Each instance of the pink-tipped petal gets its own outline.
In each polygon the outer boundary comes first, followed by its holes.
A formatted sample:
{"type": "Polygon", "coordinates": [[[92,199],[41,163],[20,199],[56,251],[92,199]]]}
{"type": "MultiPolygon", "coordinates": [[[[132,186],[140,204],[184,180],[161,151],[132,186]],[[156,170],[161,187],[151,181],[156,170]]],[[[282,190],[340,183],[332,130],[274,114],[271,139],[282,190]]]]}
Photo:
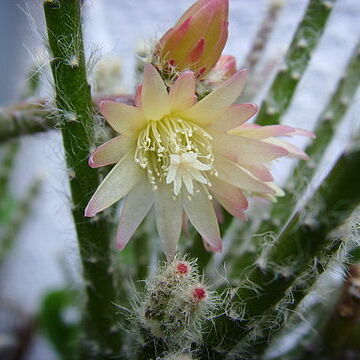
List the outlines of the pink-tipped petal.
{"type": "Polygon", "coordinates": [[[297,135],[298,136],[304,136],[312,138],[316,138],[316,136],[313,132],[303,129],[297,128],[293,128],[293,132],[289,135],[293,136],[297,135]]]}
{"type": "Polygon", "coordinates": [[[156,191],[154,191],[156,220],[156,225],[159,233],[161,245],[165,254],[171,259],[175,256],[177,248],[177,244],[180,236],[182,224],[182,217],[181,200],[179,196],[174,198],[173,193],[173,187],[167,184],[159,183],[156,191]]]}
{"type": "Polygon", "coordinates": [[[136,88],[135,99],[135,103],[136,107],[141,108],[141,103],[142,85],[138,85],[136,88]]]}
{"type": "Polygon", "coordinates": [[[130,191],[123,205],[120,216],[120,221],[118,227],[116,239],[117,240],[116,245],[119,250],[122,250],[126,245],[136,230],[152,207],[154,201],[153,194],[150,184],[146,178],[135,185],[134,189],[130,191]]]}
{"type": "Polygon", "coordinates": [[[207,241],[216,252],[221,252],[222,248],[222,243],[221,239],[217,220],[213,206],[211,200],[209,200],[208,195],[204,190],[204,189],[196,184],[194,184],[194,194],[191,198],[191,201],[188,197],[188,194],[184,194],[183,199],[183,206],[186,213],[190,221],[203,238],[207,241]]]}
{"type": "Polygon", "coordinates": [[[115,163],[119,162],[124,155],[129,151],[131,146],[131,142],[129,138],[120,135],[112,139],[98,147],[92,154],[89,159],[89,167],[96,168],[115,163]]]}
{"type": "Polygon", "coordinates": [[[143,172],[139,165],[135,163],[132,153],[127,153],[121,160],[109,173],[102,182],[90,200],[85,210],[85,217],[93,217],[99,212],[110,206],[125,196],[131,190],[135,183],[139,180],[141,176],[144,176],[143,172]]]}
{"type": "Polygon", "coordinates": [[[265,182],[270,182],[274,180],[272,175],[268,168],[265,165],[261,164],[244,164],[246,165],[241,165],[253,175],[259,179],[265,182]]]}
{"type": "Polygon", "coordinates": [[[111,126],[115,131],[122,134],[131,136],[133,132],[138,130],[142,128],[145,124],[145,119],[142,112],[136,107],[125,104],[112,101],[101,101],[99,107],[100,111],[104,116],[106,120],[111,126]]]}
{"type": "Polygon", "coordinates": [[[218,195],[220,195],[220,196],[236,203],[238,207],[242,210],[246,210],[248,207],[248,202],[243,192],[236,187],[218,179],[217,177],[211,177],[211,181],[210,179],[212,185],[211,190],[214,194],[217,199],[218,195]]]}
{"type": "Polygon", "coordinates": [[[265,140],[266,142],[283,148],[289,153],[288,156],[291,157],[298,158],[304,160],[308,160],[309,158],[307,154],[302,150],[286,141],[275,138],[269,138],[265,140]]]}
{"type": "Polygon", "coordinates": [[[223,211],[221,207],[221,206],[218,201],[213,201],[213,205],[215,213],[217,219],[219,224],[222,224],[224,221],[225,220],[223,211]]]}
{"type": "Polygon", "coordinates": [[[178,78],[172,86],[169,93],[171,110],[173,113],[176,112],[185,110],[189,108],[193,105],[196,100],[195,93],[195,79],[193,71],[185,71],[180,74],[178,78]]]}
{"type": "Polygon", "coordinates": [[[220,196],[217,196],[217,198],[222,207],[233,216],[243,221],[247,221],[247,216],[245,213],[236,203],[225,198],[220,196]]]}
{"type": "Polygon", "coordinates": [[[278,136],[286,136],[293,133],[294,128],[284,125],[257,126],[254,126],[255,124],[248,124],[253,126],[247,126],[249,125],[244,126],[244,125],[240,126],[232,131],[230,132],[237,135],[259,140],[264,139],[271,137],[278,136]]]}
{"type": "Polygon", "coordinates": [[[144,76],[144,81],[142,90],[141,97],[142,108],[147,120],[159,120],[165,115],[170,114],[170,109],[169,96],[165,85],[160,75],[156,69],[153,65],[150,64],[145,67],[144,76]]]}
{"type": "Polygon", "coordinates": [[[248,103],[243,104],[233,104],[228,108],[217,118],[215,122],[210,125],[211,128],[220,131],[227,131],[237,127],[247,121],[256,114],[258,108],[256,104],[248,103]]]}
{"type": "Polygon", "coordinates": [[[182,114],[183,117],[191,120],[202,125],[209,125],[218,119],[219,115],[223,113],[226,108],[232,104],[238,98],[244,87],[247,75],[247,71],[244,69],[239,71],[217,88],[188,110],[184,111],[182,114]]]}
{"type": "Polygon", "coordinates": [[[288,151],[280,146],[273,145],[269,143],[252,139],[229,134],[213,131],[209,134],[213,136],[213,147],[214,151],[236,162],[243,164],[249,164],[266,162],[288,155],[288,151]]]}
{"type": "Polygon", "coordinates": [[[271,194],[275,192],[265,183],[257,179],[248,173],[248,172],[229,160],[220,156],[215,159],[214,166],[217,170],[219,179],[236,187],[240,189],[255,192],[271,194]]]}

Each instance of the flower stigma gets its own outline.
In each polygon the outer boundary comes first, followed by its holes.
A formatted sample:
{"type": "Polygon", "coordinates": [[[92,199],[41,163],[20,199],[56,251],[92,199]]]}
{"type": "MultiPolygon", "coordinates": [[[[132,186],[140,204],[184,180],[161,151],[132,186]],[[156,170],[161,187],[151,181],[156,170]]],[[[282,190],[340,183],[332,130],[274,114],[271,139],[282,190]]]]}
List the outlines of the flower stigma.
{"type": "Polygon", "coordinates": [[[135,154],[135,162],[139,164],[143,169],[146,169],[148,178],[155,191],[158,183],[164,181],[168,184],[173,183],[173,192],[175,196],[179,195],[183,183],[190,197],[194,192],[193,180],[205,185],[212,186],[207,175],[216,175],[216,171],[213,166],[214,158],[212,148],[212,137],[200,127],[193,123],[173,115],[168,115],[159,120],[150,120],[145,127],[139,134],[135,154]]]}

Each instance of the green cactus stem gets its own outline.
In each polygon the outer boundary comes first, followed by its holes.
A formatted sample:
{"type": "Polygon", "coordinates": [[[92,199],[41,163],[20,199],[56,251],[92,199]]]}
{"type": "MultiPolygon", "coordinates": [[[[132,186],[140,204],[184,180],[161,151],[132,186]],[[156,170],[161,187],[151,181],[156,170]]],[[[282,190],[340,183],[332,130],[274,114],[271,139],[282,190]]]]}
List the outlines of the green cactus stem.
{"type": "Polygon", "coordinates": [[[16,238],[20,230],[21,230],[31,211],[31,207],[34,200],[40,192],[42,181],[39,179],[35,179],[30,185],[26,192],[24,198],[19,201],[16,205],[14,211],[10,214],[10,218],[8,220],[0,237],[0,264],[3,262],[9,252],[13,247],[16,238]]]}
{"type": "Polygon", "coordinates": [[[265,49],[268,39],[271,34],[275,24],[281,11],[283,7],[283,3],[278,0],[271,1],[264,18],[257,33],[256,33],[254,42],[246,58],[244,63],[244,67],[250,69],[252,72],[256,66],[261,58],[265,49]]]}
{"type": "MultiPolygon", "coordinates": [[[[315,200],[311,200],[305,205],[297,209],[291,217],[277,239],[272,245],[264,261],[249,270],[243,277],[250,286],[239,286],[233,293],[232,301],[235,305],[240,300],[245,312],[243,316],[232,319],[224,315],[218,318],[216,331],[226,334],[221,345],[228,350],[238,342],[246,337],[253,319],[264,314],[271,309],[285,297],[288,290],[294,283],[299,275],[320,256],[323,251],[328,248],[337,250],[334,241],[328,234],[345,221],[349,215],[360,202],[360,193],[357,188],[360,178],[360,173],[353,170],[360,167],[360,150],[346,152],[340,157],[324,182],[314,194],[312,199],[322,199],[323,205],[316,213],[311,213],[315,200]],[[353,181],[349,184],[346,180],[351,177],[353,181]],[[304,220],[304,213],[308,215],[304,220]]],[[[210,333],[207,340],[211,342],[214,334],[210,333]]]]}
{"type": "Polygon", "coordinates": [[[336,0],[310,0],[303,18],[298,27],[285,57],[284,63],[274,80],[258,116],[256,122],[261,125],[269,125],[278,124],[281,117],[289,107],[297,86],[311,58],[312,53],[321,37],[330,14],[336,0]]]}
{"type": "Polygon", "coordinates": [[[18,136],[47,131],[56,128],[58,120],[53,111],[48,110],[43,104],[39,103],[39,104],[22,103],[8,108],[0,109],[0,144],[18,136]]]}
{"type": "Polygon", "coordinates": [[[111,264],[110,243],[110,234],[111,226],[103,216],[96,220],[84,217],[84,209],[91,195],[99,185],[99,175],[97,171],[89,167],[87,161],[90,150],[93,145],[93,105],[87,80],[82,36],[80,0],[45,0],[44,9],[50,48],[52,55],[51,65],[56,93],[56,105],[60,109],[61,123],[61,129],[67,164],[73,175],[69,178],[72,197],[72,212],[78,240],[83,268],[87,299],[84,311],[83,324],[84,337],[80,351],[80,359],[101,359],[118,355],[121,344],[120,332],[117,327],[116,310],[114,304],[116,300],[116,293],[113,282],[113,272],[111,264]]]}

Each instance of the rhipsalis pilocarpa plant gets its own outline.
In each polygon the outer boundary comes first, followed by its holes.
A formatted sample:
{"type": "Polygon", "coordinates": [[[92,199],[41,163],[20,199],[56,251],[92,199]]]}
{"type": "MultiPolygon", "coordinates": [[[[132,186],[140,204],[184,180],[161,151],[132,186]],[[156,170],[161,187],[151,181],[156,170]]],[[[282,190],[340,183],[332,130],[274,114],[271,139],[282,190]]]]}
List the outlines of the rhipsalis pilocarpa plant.
{"type": "MultiPolygon", "coordinates": [[[[136,72],[138,82],[132,94],[117,93],[121,67],[117,60],[105,61],[93,72],[85,55],[82,26],[83,1],[78,0],[45,0],[43,4],[48,40],[47,46],[55,99],[27,100],[0,111],[0,141],[4,142],[21,135],[57,129],[61,133],[71,197],[70,204],[82,271],[82,286],[75,290],[59,289],[45,297],[41,314],[44,332],[64,359],[270,359],[278,343],[308,320],[319,330],[320,341],[309,336],[307,342],[315,348],[313,355],[333,357],[320,346],[339,336],[344,324],[339,313],[349,295],[349,282],[358,277],[348,278],[344,288],[330,276],[335,267],[344,274],[347,268],[358,269],[359,253],[358,219],[360,171],[359,130],[356,122],[352,136],[319,182],[313,179],[326,156],[326,151],[356,95],[360,73],[359,48],[357,44],[313,130],[307,122],[289,125],[282,120],[295,98],[331,16],[336,1],[309,0],[288,48],[260,105],[242,102],[241,95],[246,85],[248,69],[238,67],[235,54],[222,54],[229,35],[229,12],[235,0],[197,0],[170,29],[139,54],[136,72]],[[295,162],[286,182],[282,187],[272,169],[274,162],[282,163],[284,158],[293,158],[295,162]],[[310,305],[305,303],[318,288],[328,289],[335,286],[340,298],[310,305]],[[78,323],[67,326],[58,313],[74,303],[82,317],[78,323]],[[294,144],[298,135],[308,142],[304,148],[294,144]],[[64,328],[64,352],[59,328],[64,328]],[[45,319],[47,313],[57,321],[45,319]],[[338,330],[330,335],[331,327],[338,330]]],[[[272,2],[245,62],[250,67],[259,67],[268,42],[284,7],[278,2],[272,2]]],[[[7,185],[13,156],[10,142],[4,157],[0,180],[7,185]]],[[[302,359],[307,350],[298,341],[286,358],[302,359]]],[[[258,70],[249,80],[248,98],[263,80],[258,70]]],[[[38,189],[36,182],[22,206],[24,217],[29,210],[31,199],[38,189]]],[[[352,321],[346,330],[353,339],[360,331],[352,321]]],[[[358,354],[352,342],[342,341],[350,352],[358,354]]],[[[352,297],[353,316],[358,320],[358,309],[352,297]]],[[[17,228],[21,220],[5,220],[17,228]]]]}

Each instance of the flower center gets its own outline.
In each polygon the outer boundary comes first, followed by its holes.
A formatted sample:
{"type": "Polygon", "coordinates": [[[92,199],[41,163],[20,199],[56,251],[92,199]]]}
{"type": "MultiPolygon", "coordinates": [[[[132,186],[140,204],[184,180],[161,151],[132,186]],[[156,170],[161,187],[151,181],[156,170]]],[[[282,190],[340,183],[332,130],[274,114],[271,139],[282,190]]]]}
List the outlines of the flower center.
{"type": "Polygon", "coordinates": [[[203,184],[211,185],[208,178],[208,174],[216,173],[213,167],[212,138],[208,133],[198,126],[181,118],[169,116],[165,116],[160,121],[148,121],[146,126],[139,135],[135,155],[135,160],[142,168],[146,169],[149,180],[153,186],[154,191],[157,187],[157,183],[164,181],[169,184],[173,183],[175,196],[179,195],[183,182],[190,196],[193,194],[193,180],[203,184]]]}

